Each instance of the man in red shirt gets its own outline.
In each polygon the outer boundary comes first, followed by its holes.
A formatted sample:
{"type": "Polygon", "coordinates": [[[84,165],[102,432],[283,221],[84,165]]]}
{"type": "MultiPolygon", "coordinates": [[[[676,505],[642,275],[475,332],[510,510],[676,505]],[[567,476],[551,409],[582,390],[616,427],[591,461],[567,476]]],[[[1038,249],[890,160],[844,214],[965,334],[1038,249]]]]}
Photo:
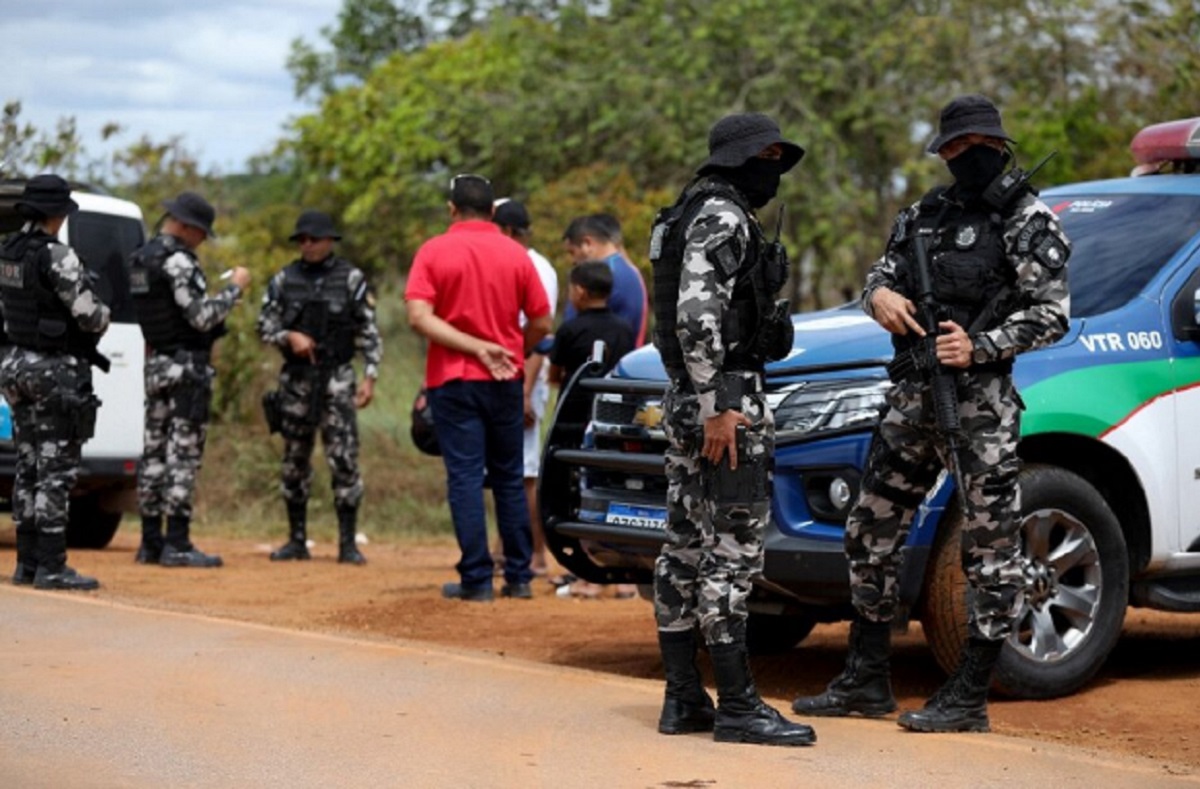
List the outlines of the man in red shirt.
{"type": "Polygon", "coordinates": [[[415,257],[405,292],[410,326],[429,341],[425,382],[447,474],[448,501],[462,557],[457,566],[461,581],[443,585],[443,597],[481,602],[493,600],[493,561],[488,549],[483,494],[484,472],[493,492],[498,527],[505,555],[503,597],[531,598],[531,531],[523,484],[523,358],[551,329],[550,306],[536,270],[525,249],[490,222],[494,197],[490,182],[478,175],[458,175],[451,182],[450,229],[422,245],[415,257]],[[522,310],[529,319],[522,330],[519,317],[522,310]]]}

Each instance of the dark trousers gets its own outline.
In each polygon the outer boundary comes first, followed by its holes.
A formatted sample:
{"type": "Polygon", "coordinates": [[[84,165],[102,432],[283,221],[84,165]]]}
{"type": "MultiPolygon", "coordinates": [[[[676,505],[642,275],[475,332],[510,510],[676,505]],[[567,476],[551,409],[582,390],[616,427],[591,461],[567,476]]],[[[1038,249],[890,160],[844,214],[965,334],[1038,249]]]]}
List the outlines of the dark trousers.
{"type": "Polygon", "coordinates": [[[528,583],[531,579],[531,531],[523,483],[523,405],[522,384],[518,381],[500,382],[453,381],[429,390],[428,396],[433,412],[436,431],[447,473],[447,497],[462,557],[456,568],[465,587],[491,585],[494,565],[488,547],[483,491],[485,471],[488,485],[492,488],[498,529],[505,554],[504,577],[509,584],[528,583]]]}

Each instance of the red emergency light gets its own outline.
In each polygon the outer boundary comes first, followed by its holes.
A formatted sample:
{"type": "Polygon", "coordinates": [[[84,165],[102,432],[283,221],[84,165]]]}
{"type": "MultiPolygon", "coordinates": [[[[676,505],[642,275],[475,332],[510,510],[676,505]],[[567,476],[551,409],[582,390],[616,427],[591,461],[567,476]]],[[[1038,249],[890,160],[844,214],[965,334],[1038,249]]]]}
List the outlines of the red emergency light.
{"type": "Polygon", "coordinates": [[[1137,172],[1151,172],[1168,163],[1188,163],[1192,165],[1200,159],[1200,117],[1161,123],[1146,127],[1137,133],[1130,144],[1130,149],[1138,165],[1137,172]]]}

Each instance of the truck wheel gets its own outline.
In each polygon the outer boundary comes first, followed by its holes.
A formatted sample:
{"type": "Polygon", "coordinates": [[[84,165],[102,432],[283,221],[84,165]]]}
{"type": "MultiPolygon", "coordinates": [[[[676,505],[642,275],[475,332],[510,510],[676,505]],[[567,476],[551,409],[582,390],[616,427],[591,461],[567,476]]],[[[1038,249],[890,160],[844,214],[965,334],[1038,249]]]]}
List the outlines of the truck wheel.
{"type": "MultiPolygon", "coordinates": [[[[1125,541],[1116,518],[1101,495],[1084,478],[1062,468],[1032,464],[1021,471],[1022,549],[1027,586],[1026,600],[996,670],[992,686],[1002,693],[1019,698],[1041,699],[1067,695],[1081,688],[1100,669],[1121,633],[1128,599],[1129,569],[1125,541]]],[[[953,671],[967,636],[967,586],[960,555],[962,519],[956,505],[947,511],[945,528],[940,529],[927,578],[922,622],[927,640],[939,665],[947,672],[953,671]]]]}
{"type": "Polygon", "coordinates": [[[815,620],[805,615],[795,615],[767,614],[751,612],[746,623],[746,642],[749,653],[755,655],[778,654],[792,649],[805,639],[811,632],[815,625],[815,620]]]}
{"type": "Polygon", "coordinates": [[[114,537],[122,518],[122,511],[114,512],[102,509],[100,496],[95,493],[75,498],[70,501],[67,531],[67,546],[74,548],[101,549],[107,547],[114,537]]]}

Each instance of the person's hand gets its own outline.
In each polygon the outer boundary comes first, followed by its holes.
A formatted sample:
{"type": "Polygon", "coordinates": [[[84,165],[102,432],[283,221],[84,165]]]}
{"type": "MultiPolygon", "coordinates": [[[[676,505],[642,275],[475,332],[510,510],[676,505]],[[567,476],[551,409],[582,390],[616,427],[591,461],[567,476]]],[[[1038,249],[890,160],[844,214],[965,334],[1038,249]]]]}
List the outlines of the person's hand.
{"type": "Polygon", "coordinates": [[[736,429],[738,425],[750,426],[751,420],[742,413],[732,410],[728,410],[706,420],[704,424],[704,443],[701,455],[714,465],[718,465],[725,453],[729,452],[731,470],[736,469],[738,461],[736,443],[736,429]]]}
{"type": "Polygon", "coordinates": [[[963,328],[953,321],[943,321],[938,324],[942,332],[936,339],[936,352],[939,362],[944,366],[959,368],[966,368],[971,365],[973,348],[973,342],[963,328]]]}
{"type": "Polygon", "coordinates": [[[880,287],[873,294],[871,299],[872,313],[876,321],[888,331],[894,334],[905,335],[911,330],[923,338],[926,333],[915,318],[917,310],[916,305],[906,297],[886,287],[880,287]]]}
{"type": "Polygon", "coordinates": [[[235,284],[243,291],[247,290],[251,282],[251,278],[248,269],[239,266],[232,269],[230,280],[235,284]]]}
{"type": "Polygon", "coordinates": [[[301,332],[295,331],[289,331],[286,337],[289,349],[292,355],[301,358],[306,358],[312,363],[317,363],[316,350],[317,346],[315,340],[311,337],[301,332]]]}
{"type": "Polygon", "coordinates": [[[525,393],[523,400],[524,424],[525,428],[530,428],[535,424],[536,418],[536,414],[533,407],[530,393],[525,393]]]}
{"type": "Polygon", "coordinates": [[[506,348],[495,343],[483,342],[475,354],[476,358],[486,367],[494,379],[499,381],[508,380],[516,376],[520,369],[516,363],[516,355],[506,348]]]}
{"type": "Polygon", "coordinates": [[[355,404],[358,409],[366,408],[372,402],[373,398],[375,379],[368,377],[364,377],[358,387],[355,398],[355,404]]]}

